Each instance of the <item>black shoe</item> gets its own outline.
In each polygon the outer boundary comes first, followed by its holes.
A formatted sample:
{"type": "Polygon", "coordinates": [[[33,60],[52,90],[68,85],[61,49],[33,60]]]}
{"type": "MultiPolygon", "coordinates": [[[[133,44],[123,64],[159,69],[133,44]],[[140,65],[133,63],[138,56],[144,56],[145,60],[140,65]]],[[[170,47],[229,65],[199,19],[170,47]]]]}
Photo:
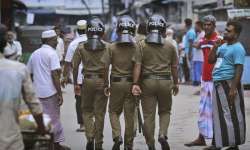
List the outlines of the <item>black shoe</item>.
{"type": "Polygon", "coordinates": [[[95,143],[95,150],[103,150],[102,145],[102,143],[95,143]]]}
{"type": "Polygon", "coordinates": [[[120,146],[123,142],[121,137],[118,137],[114,138],[113,142],[114,140],[114,146],[113,144],[112,150],[120,150],[120,146]]]}
{"type": "Polygon", "coordinates": [[[124,150],[133,150],[133,146],[129,145],[125,145],[124,148],[124,150]]]}
{"type": "Polygon", "coordinates": [[[154,145],[148,145],[148,150],[156,150],[154,145]]]}
{"type": "Polygon", "coordinates": [[[94,150],[94,141],[88,141],[86,146],[86,150],[94,150]]]}
{"type": "Polygon", "coordinates": [[[224,150],[239,150],[238,146],[233,146],[235,147],[230,147],[224,150]]]}
{"type": "Polygon", "coordinates": [[[54,145],[54,149],[57,150],[71,150],[70,147],[63,145],[58,144],[60,143],[55,143],[54,145]]]}
{"type": "Polygon", "coordinates": [[[206,147],[202,150],[222,150],[220,148],[216,148],[216,147],[212,145],[213,146],[206,147]]]}
{"type": "Polygon", "coordinates": [[[170,147],[167,141],[167,137],[162,135],[160,136],[159,136],[158,140],[161,145],[162,149],[163,150],[170,150],[170,147]]]}

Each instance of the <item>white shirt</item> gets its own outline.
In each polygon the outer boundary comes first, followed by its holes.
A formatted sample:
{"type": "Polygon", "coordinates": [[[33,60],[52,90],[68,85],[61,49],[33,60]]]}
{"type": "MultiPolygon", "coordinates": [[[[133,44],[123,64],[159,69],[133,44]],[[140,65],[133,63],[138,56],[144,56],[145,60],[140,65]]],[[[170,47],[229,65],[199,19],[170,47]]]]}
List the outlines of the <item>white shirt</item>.
{"type": "Polygon", "coordinates": [[[63,59],[64,49],[64,42],[62,38],[58,37],[57,39],[58,43],[56,49],[56,51],[60,61],[63,59]]]}
{"type": "MultiPolygon", "coordinates": [[[[82,42],[87,41],[87,37],[86,34],[82,34],[84,35],[80,35],[77,37],[69,44],[68,49],[66,54],[65,59],[66,62],[70,62],[71,63],[76,49],[80,42],[82,42]]],[[[78,72],[77,83],[78,84],[82,84],[83,75],[82,73],[83,65],[82,62],[79,66],[78,72]]]]}
{"type": "MultiPolygon", "coordinates": [[[[198,61],[203,62],[204,61],[203,54],[203,53],[201,49],[197,49],[195,48],[193,52],[193,61],[198,61]]],[[[196,36],[195,42],[199,42],[201,38],[203,38],[205,34],[205,32],[203,31],[199,33],[198,32],[197,38],[196,36]]]]}
{"type": "Polygon", "coordinates": [[[52,78],[51,71],[55,70],[60,69],[60,62],[57,54],[55,50],[55,49],[48,45],[44,44],[42,47],[33,52],[28,62],[27,66],[31,74],[32,72],[33,76],[34,84],[36,95],[40,98],[46,98],[51,96],[57,93],[57,91],[53,83],[52,78]]]}
{"type": "Polygon", "coordinates": [[[8,41],[7,44],[5,48],[4,49],[4,56],[9,59],[14,60],[18,60],[19,58],[22,54],[22,49],[21,45],[19,41],[12,41],[14,42],[10,44],[8,41]]]}

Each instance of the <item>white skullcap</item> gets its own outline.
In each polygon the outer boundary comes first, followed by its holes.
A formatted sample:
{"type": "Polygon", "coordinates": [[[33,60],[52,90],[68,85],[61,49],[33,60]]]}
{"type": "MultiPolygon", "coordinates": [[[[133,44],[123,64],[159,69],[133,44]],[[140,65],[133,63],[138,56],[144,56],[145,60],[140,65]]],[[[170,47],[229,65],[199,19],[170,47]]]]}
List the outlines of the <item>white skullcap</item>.
{"type": "Polygon", "coordinates": [[[80,20],[78,21],[77,22],[77,28],[81,30],[82,30],[86,29],[87,23],[87,21],[85,20],[80,20]]]}
{"type": "Polygon", "coordinates": [[[170,34],[174,34],[174,33],[173,29],[169,28],[168,28],[166,32],[166,33],[170,34]]]}
{"type": "Polygon", "coordinates": [[[56,32],[53,30],[48,30],[43,32],[42,33],[42,38],[51,38],[57,36],[56,32]]]}

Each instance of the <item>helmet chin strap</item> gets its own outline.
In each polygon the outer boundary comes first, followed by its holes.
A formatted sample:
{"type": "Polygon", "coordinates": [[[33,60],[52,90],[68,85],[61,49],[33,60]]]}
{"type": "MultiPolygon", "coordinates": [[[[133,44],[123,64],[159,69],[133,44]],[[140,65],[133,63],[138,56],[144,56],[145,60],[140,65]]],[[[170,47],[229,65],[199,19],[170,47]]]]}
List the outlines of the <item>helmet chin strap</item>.
{"type": "Polygon", "coordinates": [[[149,32],[149,33],[146,37],[145,42],[149,44],[153,44],[162,45],[164,44],[164,40],[165,40],[159,32],[149,32]]]}

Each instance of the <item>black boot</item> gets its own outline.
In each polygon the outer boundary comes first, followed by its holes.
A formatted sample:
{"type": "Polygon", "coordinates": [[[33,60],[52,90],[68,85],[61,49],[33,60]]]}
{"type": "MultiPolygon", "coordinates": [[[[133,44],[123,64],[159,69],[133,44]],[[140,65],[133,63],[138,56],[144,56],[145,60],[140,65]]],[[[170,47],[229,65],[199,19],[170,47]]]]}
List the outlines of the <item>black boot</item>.
{"type": "Polygon", "coordinates": [[[95,150],[103,150],[102,145],[102,143],[95,143],[95,150]]]}
{"type": "Polygon", "coordinates": [[[154,145],[148,145],[148,150],[156,150],[154,145]]]}
{"type": "Polygon", "coordinates": [[[94,150],[94,141],[92,140],[90,141],[88,141],[86,146],[86,150],[94,150]]]}
{"type": "Polygon", "coordinates": [[[113,139],[114,143],[114,144],[112,148],[112,150],[120,150],[120,146],[123,142],[122,137],[117,137],[113,139]]]}
{"type": "Polygon", "coordinates": [[[160,135],[158,139],[159,143],[161,144],[162,150],[170,150],[170,147],[167,141],[167,137],[163,135],[160,135]]]}
{"type": "Polygon", "coordinates": [[[238,146],[232,146],[234,147],[230,147],[224,150],[239,150],[238,146]]]}
{"type": "Polygon", "coordinates": [[[133,150],[133,146],[129,145],[124,145],[124,150],[133,150]]]}

